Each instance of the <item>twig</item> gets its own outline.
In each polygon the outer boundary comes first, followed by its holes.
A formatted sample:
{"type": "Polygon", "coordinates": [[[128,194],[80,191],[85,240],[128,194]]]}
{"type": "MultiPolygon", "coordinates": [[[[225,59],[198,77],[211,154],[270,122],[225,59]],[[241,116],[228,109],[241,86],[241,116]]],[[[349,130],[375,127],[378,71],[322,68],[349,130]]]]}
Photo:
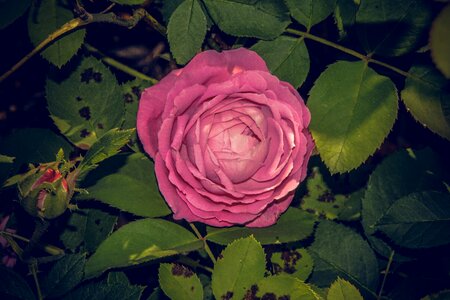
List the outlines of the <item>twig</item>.
{"type": "Polygon", "coordinates": [[[32,273],[36,287],[37,292],[38,296],[38,299],[41,300],[43,299],[42,293],[40,287],[39,281],[37,275],[37,263],[36,261],[32,261],[29,265],[30,272],[32,273]]]}
{"type": "Polygon", "coordinates": [[[389,272],[393,260],[394,254],[395,256],[395,251],[393,250],[390,255],[387,266],[385,272],[380,289],[379,294],[378,292],[377,300],[381,300],[382,294],[389,272]]]}
{"type": "Polygon", "coordinates": [[[201,234],[193,223],[189,223],[190,226],[198,238],[198,239],[202,240],[204,244],[204,248],[206,252],[210,258],[214,265],[217,261],[208,245],[206,240],[201,234]]]}

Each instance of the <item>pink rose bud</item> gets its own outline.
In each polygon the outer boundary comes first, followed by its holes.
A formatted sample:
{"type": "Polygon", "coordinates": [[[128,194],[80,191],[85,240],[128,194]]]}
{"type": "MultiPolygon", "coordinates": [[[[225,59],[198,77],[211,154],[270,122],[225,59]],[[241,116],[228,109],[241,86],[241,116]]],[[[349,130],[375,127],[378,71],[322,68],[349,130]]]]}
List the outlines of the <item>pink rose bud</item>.
{"type": "Polygon", "coordinates": [[[18,184],[21,203],[27,212],[34,216],[38,216],[43,218],[50,219],[60,216],[67,208],[69,203],[68,194],[68,184],[65,178],[63,178],[59,170],[50,168],[41,168],[37,168],[38,172],[28,176],[18,184]]]}
{"type": "Polygon", "coordinates": [[[137,118],[137,130],[145,151],[155,160],[155,170],[160,190],[174,213],[174,218],[200,222],[219,227],[239,224],[251,227],[263,227],[272,225],[289,206],[294,196],[294,191],[306,175],[308,161],[314,146],[311,136],[307,128],[310,122],[310,114],[302,98],[292,85],[271,75],[263,59],[252,51],[242,48],[219,53],[215,51],[206,51],[197,55],[184,68],[173,71],[157,84],[145,90],[141,97],[137,118]]]}

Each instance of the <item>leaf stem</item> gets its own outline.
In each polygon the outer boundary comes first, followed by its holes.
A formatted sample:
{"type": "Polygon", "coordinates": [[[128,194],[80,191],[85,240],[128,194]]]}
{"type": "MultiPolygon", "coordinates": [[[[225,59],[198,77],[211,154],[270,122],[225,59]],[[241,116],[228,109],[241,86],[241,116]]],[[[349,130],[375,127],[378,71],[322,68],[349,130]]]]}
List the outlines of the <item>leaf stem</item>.
{"type": "MultiPolygon", "coordinates": [[[[51,255],[55,255],[55,256],[59,255],[64,254],[64,250],[52,245],[45,244],[45,245],[38,243],[37,245],[38,247],[43,249],[46,252],[51,255]]],[[[30,240],[22,236],[12,233],[5,231],[0,231],[0,235],[6,235],[18,240],[24,241],[24,242],[28,243],[31,241],[30,240]]]]}
{"type": "Polygon", "coordinates": [[[217,261],[212,252],[206,240],[201,234],[193,223],[189,223],[190,226],[198,238],[199,239],[203,241],[204,245],[204,249],[210,258],[214,265],[216,262],[217,261]]]}
{"type": "Polygon", "coordinates": [[[209,267],[205,266],[194,260],[186,256],[179,256],[181,257],[177,260],[181,263],[191,266],[195,268],[200,268],[205,270],[210,273],[214,272],[213,271],[213,269],[209,267]]]}
{"type": "Polygon", "coordinates": [[[299,36],[309,39],[328,46],[339,50],[343,52],[358,58],[369,63],[379,65],[391,70],[405,77],[411,77],[419,80],[423,80],[422,79],[412,74],[402,70],[396,67],[378,60],[374,59],[369,56],[363,54],[356,51],[323,38],[319,37],[308,32],[287,28],[286,32],[299,36]]]}
{"type": "Polygon", "coordinates": [[[387,266],[385,272],[380,289],[379,294],[378,292],[377,300],[381,300],[383,289],[384,291],[384,288],[391,265],[392,264],[394,255],[395,255],[395,251],[393,250],[390,255],[387,266]]]}
{"type": "Polygon", "coordinates": [[[31,273],[32,273],[36,287],[37,292],[38,296],[38,299],[41,300],[43,299],[42,293],[40,287],[39,281],[37,275],[37,263],[38,262],[34,261],[29,264],[29,267],[31,273]]]}
{"type": "Polygon", "coordinates": [[[124,64],[112,58],[107,56],[97,49],[91,45],[87,43],[84,44],[84,45],[86,49],[90,52],[99,56],[102,61],[111,66],[123,72],[140,79],[151,82],[153,84],[157,84],[158,80],[150,77],[124,64]]]}

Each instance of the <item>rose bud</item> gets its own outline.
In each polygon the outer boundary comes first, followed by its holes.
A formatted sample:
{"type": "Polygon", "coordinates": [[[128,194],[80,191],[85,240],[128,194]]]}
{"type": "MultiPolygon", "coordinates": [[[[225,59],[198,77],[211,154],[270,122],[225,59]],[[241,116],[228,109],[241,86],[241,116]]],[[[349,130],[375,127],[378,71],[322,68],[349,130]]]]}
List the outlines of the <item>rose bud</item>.
{"type": "Polygon", "coordinates": [[[263,227],[273,225],[291,203],[298,185],[306,176],[307,166],[314,144],[307,128],[310,122],[310,114],[302,98],[291,84],[281,81],[270,73],[263,59],[254,52],[243,48],[220,52],[209,50],[196,55],[184,68],[173,71],[157,84],[146,89],[141,96],[137,118],[137,132],[145,150],[155,160],[155,171],[160,190],[174,213],[174,218],[201,222],[214,226],[244,225],[250,227],[263,227]]]}
{"type": "Polygon", "coordinates": [[[51,168],[44,168],[40,167],[38,172],[24,178],[18,185],[19,192],[21,200],[21,204],[29,214],[43,218],[52,219],[57,217],[64,213],[67,208],[69,203],[68,186],[66,179],[62,175],[59,170],[51,168]]]}

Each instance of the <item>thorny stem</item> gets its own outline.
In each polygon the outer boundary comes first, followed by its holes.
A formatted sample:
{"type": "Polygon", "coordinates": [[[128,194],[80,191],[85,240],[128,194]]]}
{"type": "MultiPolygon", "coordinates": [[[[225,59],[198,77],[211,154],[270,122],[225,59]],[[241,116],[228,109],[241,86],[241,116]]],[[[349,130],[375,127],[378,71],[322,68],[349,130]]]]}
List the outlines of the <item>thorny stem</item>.
{"type": "Polygon", "coordinates": [[[381,300],[382,299],[382,295],[383,291],[389,272],[393,260],[394,254],[395,256],[395,251],[392,251],[389,258],[387,266],[385,272],[380,289],[379,294],[378,292],[377,300],[381,300]]]}
{"type": "Polygon", "coordinates": [[[210,258],[214,265],[216,262],[217,261],[208,245],[206,240],[201,234],[193,223],[189,223],[190,226],[196,235],[198,239],[202,240],[204,244],[204,249],[210,258]]]}
{"type": "MultiPolygon", "coordinates": [[[[37,247],[41,248],[46,252],[51,255],[57,256],[58,255],[64,254],[64,250],[61,249],[55,246],[46,244],[47,245],[44,245],[39,243],[38,242],[37,247]]],[[[0,231],[0,235],[6,235],[18,240],[24,241],[24,242],[28,243],[31,241],[30,240],[22,236],[12,233],[5,231],[0,231]]]]}
{"type": "Polygon", "coordinates": [[[29,267],[31,273],[32,273],[36,287],[37,292],[38,296],[38,299],[41,300],[43,299],[42,293],[40,287],[39,281],[37,275],[37,261],[34,261],[29,264],[29,267]]]}
{"type": "Polygon", "coordinates": [[[101,60],[107,64],[121,71],[137,78],[143,79],[143,80],[151,82],[153,84],[157,84],[158,80],[150,77],[124,64],[112,58],[107,56],[97,49],[96,48],[89,44],[85,43],[84,45],[86,49],[90,52],[99,56],[100,56],[101,60]]]}

